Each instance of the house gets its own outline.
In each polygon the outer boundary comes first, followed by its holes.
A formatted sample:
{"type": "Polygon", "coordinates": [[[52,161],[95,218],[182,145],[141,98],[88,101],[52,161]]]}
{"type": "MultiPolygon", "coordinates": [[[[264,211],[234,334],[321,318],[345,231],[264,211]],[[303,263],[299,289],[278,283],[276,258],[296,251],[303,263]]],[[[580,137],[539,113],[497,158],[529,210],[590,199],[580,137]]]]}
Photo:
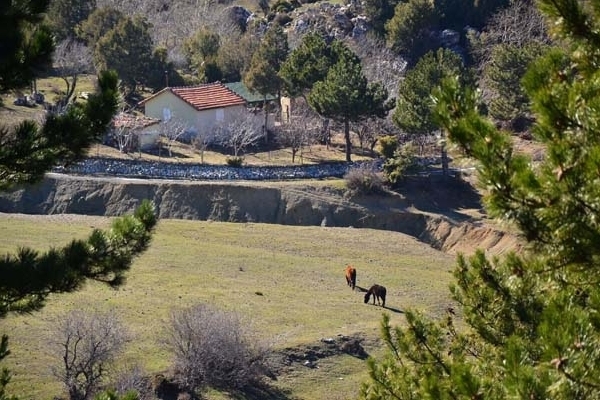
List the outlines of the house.
{"type": "MultiPolygon", "coordinates": [[[[229,83],[224,83],[224,85],[233,91],[246,100],[247,107],[255,107],[257,106],[262,107],[265,100],[265,98],[262,94],[255,92],[251,91],[243,82],[233,82],[229,83]]],[[[266,97],[267,102],[271,102],[277,100],[278,96],[269,94],[266,97]]]]}
{"type": "Polygon", "coordinates": [[[152,118],[141,115],[136,115],[122,112],[116,115],[113,119],[113,128],[111,134],[112,139],[117,142],[118,146],[121,150],[148,150],[156,148],[158,145],[160,134],[160,119],[152,118]]]}
{"type": "Polygon", "coordinates": [[[167,87],[140,102],[144,109],[144,114],[148,117],[162,120],[164,122],[174,119],[188,126],[191,134],[195,134],[205,131],[210,131],[219,123],[228,121],[240,112],[246,112],[246,100],[223,84],[219,82],[194,86],[176,87],[167,87]]]}

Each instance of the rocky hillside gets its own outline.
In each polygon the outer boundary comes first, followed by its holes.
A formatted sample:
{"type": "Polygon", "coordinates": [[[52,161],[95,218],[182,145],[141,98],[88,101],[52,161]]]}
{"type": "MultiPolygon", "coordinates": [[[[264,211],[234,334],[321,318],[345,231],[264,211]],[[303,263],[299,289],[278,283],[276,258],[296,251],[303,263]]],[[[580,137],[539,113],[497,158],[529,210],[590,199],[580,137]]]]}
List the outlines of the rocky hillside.
{"type": "Polygon", "coordinates": [[[154,201],[160,218],[268,223],[290,225],[307,225],[382,229],[405,233],[444,251],[454,253],[458,251],[469,253],[479,246],[495,254],[519,247],[516,238],[486,223],[480,213],[479,196],[469,185],[461,181],[432,181],[432,177],[417,179],[406,183],[399,192],[376,196],[358,196],[348,197],[344,189],[324,181],[311,183],[293,182],[262,183],[174,181],[78,177],[50,173],[44,181],[32,186],[24,186],[0,193],[0,212],[34,214],[74,214],[116,216],[131,213],[144,198],[154,201]]]}

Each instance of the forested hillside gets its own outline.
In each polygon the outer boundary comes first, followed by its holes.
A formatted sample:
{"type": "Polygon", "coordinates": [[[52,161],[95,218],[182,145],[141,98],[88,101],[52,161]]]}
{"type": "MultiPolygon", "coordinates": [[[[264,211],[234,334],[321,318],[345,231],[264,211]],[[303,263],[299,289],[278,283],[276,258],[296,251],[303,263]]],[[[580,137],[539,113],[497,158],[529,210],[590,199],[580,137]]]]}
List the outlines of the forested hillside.
{"type": "MultiPolygon", "coordinates": [[[[78,100],[82,76],[113,68],[119,75],[123,111],[135,111],[139,100],[165,87],[214,82],[243,82],[256,93],[288,95],[296,99],[288,124],[279,125],[270,132],[271,146],[288,147],[295,153],[312,143],[327,143],[331,128],[344,134],[347,160],[351,159],[353,145],[374,151],[384,136],[421,147],[426,143],[443,143],[436,139],[439,129],[432,117],[429,93],[446,76],[460,74],[463,81],[478,84],[482,92],[482,109],[502,126],[519,133],[526,132],[533,121],[528,98],[518,83],[530,62],[553,46],[540,13],[532,1],[412,0],[405,2],[390,0],[373,0],[342,2],[269,0],[247,1],[183,0],[177,1],[58,0],[50,2],[46,22],[57,44],[52,64],[39,68],[38,75],[59,77],[61,84],[47,100],[60,108],[78,100]],[[348,89],[341,92],[339,82],[349,83],[348,89]],[[329,120],[329,129],[324,129],[322,118],[329,120]]],[[[399,163],[391,162],[387,172],[393,182],[399,163]]],[[[279,104],[267,106],[275,119],[280,119],[279,104]]],[[[193,145],[203,150],[209,138],[200,136],[193,145]]],[[[178,136],[178,126],[172,125],[164,140],[178,136]]],[[[253,138],[248,147],[256,146],[258,139],[253,138]]],[[[393,148],[386,157],[395,159],[393,148]]],[[[442,146],[442,162],[446,151],[442,146]]]]}

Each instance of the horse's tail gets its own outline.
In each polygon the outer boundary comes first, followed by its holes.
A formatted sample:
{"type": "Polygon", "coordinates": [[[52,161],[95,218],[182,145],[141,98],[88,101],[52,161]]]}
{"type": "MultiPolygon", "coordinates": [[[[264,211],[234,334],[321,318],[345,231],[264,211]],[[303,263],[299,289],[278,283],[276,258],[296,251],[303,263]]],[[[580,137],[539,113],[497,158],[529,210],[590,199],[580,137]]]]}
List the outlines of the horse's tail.
{"type": "Polygon", "coordinates": [[[356,269],[353,269],[352,272],[351,276],[352,286],[352,290],[354,290],[356,285],[356,269]]]}

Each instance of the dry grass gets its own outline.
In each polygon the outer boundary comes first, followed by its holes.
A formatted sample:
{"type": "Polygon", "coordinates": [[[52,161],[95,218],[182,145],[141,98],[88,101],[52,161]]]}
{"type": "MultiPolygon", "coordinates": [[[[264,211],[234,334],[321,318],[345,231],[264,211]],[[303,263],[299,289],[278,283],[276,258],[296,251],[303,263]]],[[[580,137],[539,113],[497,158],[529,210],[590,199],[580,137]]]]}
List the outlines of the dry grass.
{"type": "MultiPolygon", "coordinates": [[[[113,309],[119,312],[136,338],[126,354],[126,360],[140,362],[150,373],[165,370],[169,365],[169,356],[159,343],[163,325],[171,309],[206,302],[242,314],[257,331],[257,340],[267,340],[276,349],[315,343],[322,338],[358,334],[373,341],[377,340],[382,308],[363,304],[361,291],[352,292],[346,285],[342,270],[347,262],[356,265],[358,273],[357,286],[365,288],[376,282],[388,287],[387,311],[395,324],[403,324],[402,309],[416,308],[438,316],[450,302],[447,289],[454,258],[436,251],[400,233],[346,228],[296,227],[260,224],[241,224],[175,220],[162,220],[150,249],[136,261],[125,286],[118,290],[112,290],[98,284],[88,284],[82,292],[53,296],[44,310],[29,316],[12,316],[2,321],[2,331],[10,335],[13,354],[7,362],[15,374],[11,392],[25,399],[49,398],[60,393],[61,389],[46,372],[50,361],[44,350],[45,333],[50,321],[69,309],[113,309]]],[[[40,250],[63,244],[73,237],[83,237],[94,227],[105,227],[108,218],[73,216],[29,216],[0,214],[0,252],[13,251],[20,245],[32,245],[40,250]]],[[[274,383],[278,388],[290,391],[295,399],[323,399],[333,392],[343,399],[356,397],[361,379],[366,378],[366,363],[345,355],[323,360],[319,369],[309,369],[300,365],[274,383]]],[[[209,400],[229,398],[225,394],[213,393],[206,396],[209,400]]]]}

